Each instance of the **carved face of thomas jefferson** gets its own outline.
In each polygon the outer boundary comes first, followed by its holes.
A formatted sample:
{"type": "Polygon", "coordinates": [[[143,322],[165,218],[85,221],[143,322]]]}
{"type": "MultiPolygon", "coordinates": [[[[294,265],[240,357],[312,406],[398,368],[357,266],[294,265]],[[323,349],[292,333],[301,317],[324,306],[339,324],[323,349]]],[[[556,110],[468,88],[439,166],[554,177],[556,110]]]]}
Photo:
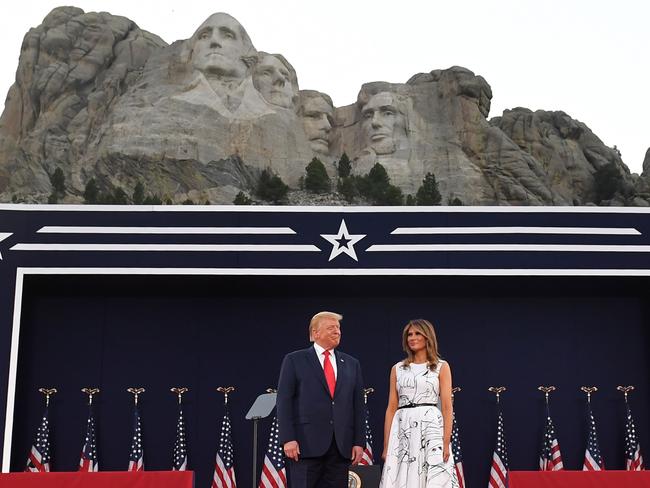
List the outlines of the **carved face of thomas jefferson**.
{"type": "Polygon", "coordinates": [[[239,22],[228,14],[222,13],[216,13],[209,17],[197,30],[192,38],[193,43],[191,58],[193,67],[208,76],[212,75],[237,79],[243,79],[248,73],[249,66],[244,60],[255,52],[249,37],[239,22]]]}
{"type": "Polygon", "coordinates": [[[334,111],[332,103],[322,96],[322,94],[315,92],[310,96],[301,91],[301,107],[300,114],[302,118],[303,126],[311,147],[314,152],[322,154],[328,154],[329,150],[331,131],[333,124],[333,115],[334,111]]]}
{"type": "Polygon", "coordinates": [[[381,92],[372,96],[365,105],[361,108],[361,125],[367,146],[371,147],[377,154],[391,154],[399,147],[399,140],[406,137],[406,121],[405,117],[398,109],[394,95],[388,92],[381,92]]]}
{"type": "Polygon", "coordinates": [[[276,55],[266,54],[261,59],[254,69],[253,79],[254,85],[262,95],[265,100],[271,104],[286,108],[293,107],[293,99],[297,92],[296,81],[294,81],[295,75],[292,77],[292,69],[276,55]]]}

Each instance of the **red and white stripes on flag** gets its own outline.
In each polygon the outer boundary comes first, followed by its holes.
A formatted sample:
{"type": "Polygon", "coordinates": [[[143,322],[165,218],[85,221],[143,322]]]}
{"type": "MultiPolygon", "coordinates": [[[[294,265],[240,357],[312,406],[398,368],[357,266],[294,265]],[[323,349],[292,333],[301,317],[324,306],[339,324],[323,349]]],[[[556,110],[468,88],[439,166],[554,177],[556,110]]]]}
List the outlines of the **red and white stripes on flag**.
{"type": "Polygon", "coordinates": [[[558,440],[557,439],[553,423],[551,419],[549,410],[547,408],[546,423],[543,435],[539,463],[540,470],[545,471],[555,471],[563,469],[563,463],[558,440]]]}
{"type": "Polygon", "coordinates": [[[372,434],[369,422],[369,411],[366,407],[365,432],[365,437],[366,441],[362,457],[359,463],[361,465],[373,465],[374,463],[372,447],[372,434]]]}
{"type": "Polygon", "coordinates": [[[551,459],[540,459],[540,470],[545,471],[554,471],[563,470],[564,468],[558,441],[554,438],[551,445],[551,459]]]}
{"type": "Polygon", "coordinates": [[[508,488],[509,483],[508,478],[508,458],[503,425],[503,415],[499,406],[497,429],[497,437],[495,449],[493,455],[488,486],[488,488],[508,488]]]}
{"type": "Polygon", "coordinates": [[[644,470],[644,463],[642,458],[640,445],[636,433],[636,429],[629,405],[626,402],[627,417],[625,431],[625,443],[626,465],[626,470],[631,471],[637,471],[644,470]]]}
{"type": "Polygon", "coordinates": [[[232,443],[231,426],[227,410],[223,418],[219,445],[216,456],[215,467],[212,484],[212,488],[236,488],[236,482],[234,468],[234,451],[232,443]]]}
{"type": "Polygon", "coordinates": [[[372,447],[367,443],[366,443],[361,460],[359,462],[360,465],[373,465],[374,463],[373,458],[372,447]]]}
{"type": "Polygon", "coordinates": [[[458,482],[458,484],[459,488],[466,488],[464,471],[462,462],[455,464],[455,470],[458,482]]]}
{"type": "Polygon", "coordinates": [[[270,432],[268,448],[265,457],[259,484],[259,488],[287,488],[286,467],[285,468],[284,454],[279,443],[279,432],[277,422],[277,418],[273,419],[270,432]]]}
{"type": "Polygon", "coordinates": [[[27,472],[50,472],[50,453],[49,430],[49,414],[48,407],[46,406],[42,419],[37,431],[36,438],[30,450],[25,470],[27,472]]]}
{"type": "Polygon", "coordinates": [[[217,454],[212,484],[212,488],[236,488],[236,482],[235,475],[233,466],[227,469],[219,454],[217,454]]]}
{"type": "Polygon", "coordinates": [[[583,463],[583,471],[592,471],[605,470],[604,461],[600,451],[597,438],[595,420],[589,404],[588,403],[587,422],[588,435],[587,438],[587,446],[585,450],[585,455],[583,463]]]}

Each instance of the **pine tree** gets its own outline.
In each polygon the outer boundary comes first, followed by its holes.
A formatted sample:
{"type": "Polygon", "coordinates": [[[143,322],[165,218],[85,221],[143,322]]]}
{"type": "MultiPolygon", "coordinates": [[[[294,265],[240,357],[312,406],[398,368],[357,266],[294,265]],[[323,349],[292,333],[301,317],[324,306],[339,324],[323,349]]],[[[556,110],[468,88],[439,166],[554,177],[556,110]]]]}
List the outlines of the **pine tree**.
{"type": "Polygon", "coordinates": [[[404,199],[402,192],[399,188],[390,183],[390,178],[386,170],[380,163],[376,163],[367,175],[360,178],[356,178],[356,185],[360,194],[372,201],[373,205],[403,205],[404,199]]]}
{"type": "Polygon", "coordinates": [[[133,194],[133,203],[137,205],[139,205],[143,204],[145,197],[145,193],[143,184],[140,182],[138,182],[135,187],[133,194]]]}
{"type": "Polygon", "coordinates": [[[285,199],[289,189],[287,185],[282,181],[280,177],[271,173],[270,170],[263,170],[260,176],[256,190],[256,193],[261,199],[275,203],[279,203],[285,199]]]}
{"type": "Polygon", "coordinates": [[[60,168],[56,168],[55,172],[50,176],[50,180],[52,185],[52,192],[48,198],[48,203],[53,204],[58,203],[59,199],[65,197],[65,177],[63,172],[60,168]]]}
{"type": "Polygon", "coordinates": [[[351,163],[346,153],[344,152],[339,160],[337,168],[338,172],[338,176],[341,178],[345,178],[350,176],[351,172],[351,163]]]}
{"type": "Polygon", "coordinates": [[[304,183],[306,190],[315,193],[326,193],[330,191],[331,187],[331,181],[323,164],[318,158],[314,157],[310,163],[306,166],[306,174],[304,183]]]}
{"type": "Polygon", "coordinates": [[[251,198],[248,197],[244,192],[240,191],[236,196],[233,202],[234,205],[250,205],[252,202],[251,198]]]}
{"type": "Polygon", "coordinates": [[[83,195],[84,199],[84,203],[89,204],[94,204],[98,203],[99,193],[98,187],[96,182],[94,178],[91,178],[87,183],[85,187],[83,195]]]}
{"type": "Polygon", "coordinates": [[[433,173],[427,173],[421,185],[416,194],[416,199],[417,205],[439,205],[441,201],[441,197],[435,176],[433,173]]]}
{"type": "Polygon", "coordinates": [[[355,177],[344,177],[339,180],[337,186],[337,190],[343,197],[348,203],[352,203],[356,197],[359,193],[356,183],[355,177]]]}
{"type": "Polygon", "coordinates": [[[56,168],[51,178],[52,187],[54,192],[56,192],[61,195],[65,193],[65,177],[63,172],[60,168],[56,168]]]}

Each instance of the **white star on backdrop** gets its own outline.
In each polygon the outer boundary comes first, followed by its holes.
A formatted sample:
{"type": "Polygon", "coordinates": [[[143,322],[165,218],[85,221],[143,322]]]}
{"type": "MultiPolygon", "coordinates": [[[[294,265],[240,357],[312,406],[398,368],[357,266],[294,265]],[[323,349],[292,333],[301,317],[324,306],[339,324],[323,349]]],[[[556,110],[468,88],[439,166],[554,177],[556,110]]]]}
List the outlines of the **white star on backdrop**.
{"type": "Polygon", "coordinates": [[[344,220],[342,220],[337,234],[332,235],[330,234],[321,234],[322,237],[333,245],[333,248],[329,257],[328,261],[331,261],[342,253],[346,254],[353,259],[358,262],[357,256],[353,246],[366,236],[365,234],[351,234],[349,233],[344,220]]]}
{"type": "MultiPolygon", "coordinates": [[[[0,241],[2,241],[12,235],[12,233],[4,233],[0,232],[0,241]]],[[[0,260],[2,260],[2,255],[0,252],[0,260]]]]}

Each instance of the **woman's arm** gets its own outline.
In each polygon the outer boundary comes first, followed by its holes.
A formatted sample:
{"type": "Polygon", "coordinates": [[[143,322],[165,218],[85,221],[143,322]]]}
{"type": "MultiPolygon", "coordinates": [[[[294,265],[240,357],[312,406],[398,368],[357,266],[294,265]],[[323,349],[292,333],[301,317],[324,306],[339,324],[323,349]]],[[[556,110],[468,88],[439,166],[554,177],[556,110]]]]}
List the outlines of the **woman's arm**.
{"type": "Polygon", "coordinates": [[[451,434],[453,418],[452,393],[452,378],[449,363],[443,362],[441,368],[439,375],[441,410],[443,418],[443,461],[447,462],[449,458],[451,434]]]}
{"type": "Polygon", "coordinates": [[[390,377],[389,396],[385,417],[384,434],[384,445],[382,455],[382,459],[385,460],[387,452],[389,437],[393,418],[398,406],[398,398],[396,380],[396,366],[391,369],[390,377]]]}

